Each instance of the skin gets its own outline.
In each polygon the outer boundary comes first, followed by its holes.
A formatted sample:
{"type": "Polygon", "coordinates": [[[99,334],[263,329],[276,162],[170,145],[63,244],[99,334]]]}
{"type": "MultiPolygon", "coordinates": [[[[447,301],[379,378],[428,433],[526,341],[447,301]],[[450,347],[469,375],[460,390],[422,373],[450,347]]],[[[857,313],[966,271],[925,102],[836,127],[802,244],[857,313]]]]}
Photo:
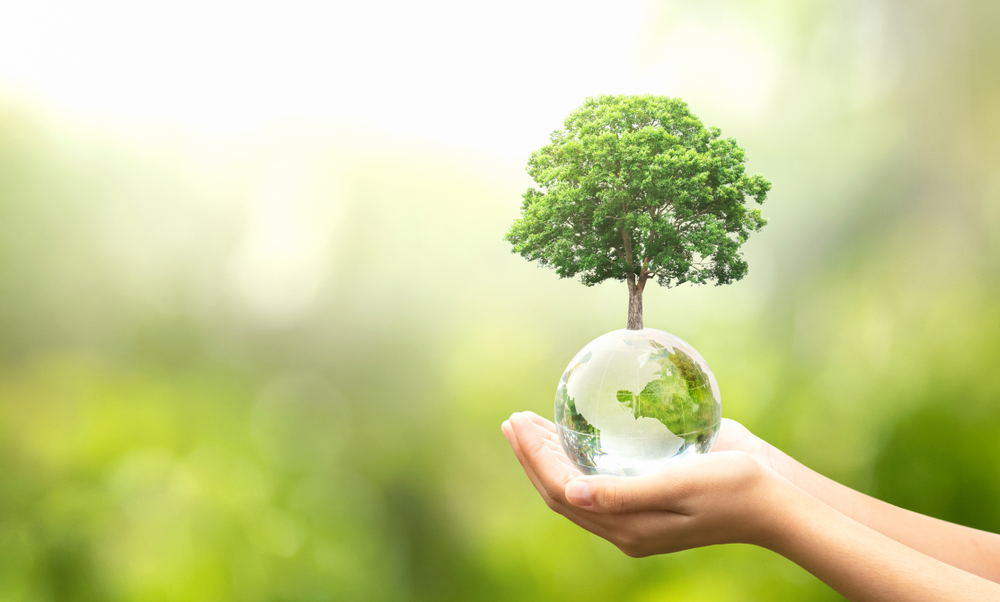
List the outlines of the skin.
{"type": "Polygon", "coordinates": [[[567,459],[552,423],[534,413],[515,413],[501,428],[528,477],[547,505],[579,526],[611,542],[629,556],[640,557],[717,544],[740,543],[762,546],[794,561],[852,601],[1000,601],[1000,537],[897,508],[826,479],[755,436],[738,423],[726,419],[712,452],[647,476],[632,478],[584,475],[567,459]]]}

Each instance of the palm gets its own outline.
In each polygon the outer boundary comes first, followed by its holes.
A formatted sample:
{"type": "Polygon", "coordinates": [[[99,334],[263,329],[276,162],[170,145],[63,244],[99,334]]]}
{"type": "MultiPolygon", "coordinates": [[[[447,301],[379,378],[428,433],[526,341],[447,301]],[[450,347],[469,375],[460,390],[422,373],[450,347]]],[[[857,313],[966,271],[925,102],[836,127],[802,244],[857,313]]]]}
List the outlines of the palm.
{"type": "Polygon", "coordinates": [[[738,422],[728,419],[723,419],[719,433],[711,451],[741,451],[752,455],[760,441],[748,429],[738,422]]]}
{"type": "Polygon", "coordinates": [[[733,420],[723,419],[718,437],[711,452],[734,451],[746,453],[764,465],[787,477],[791,470],[790,458],[753,434],[741,424],[733,420]]]}

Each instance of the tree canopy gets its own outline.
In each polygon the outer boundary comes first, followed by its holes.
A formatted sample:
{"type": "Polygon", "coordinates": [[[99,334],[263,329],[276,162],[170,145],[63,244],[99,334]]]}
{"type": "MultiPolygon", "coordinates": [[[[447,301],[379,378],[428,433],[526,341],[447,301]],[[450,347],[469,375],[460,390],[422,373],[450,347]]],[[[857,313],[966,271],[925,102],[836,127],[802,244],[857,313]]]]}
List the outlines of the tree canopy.
{"type": "Polygon", "coordinates": [[[739,246],[767,223],[759,209],[746,206],[747,196],[762,204],[772,184],[760,175],[746,175],[746,154],[733,138],[722,138],[719,128],[706,128],[681,99],[650,95],[602,96],[590,98],[566,118],[563,129],[551,133],[550,143],[532,154],[526,169],[538,186],[523,193],[522,216],[513,223],[505,238],[521,256],[553,268],[560,277],[579,277],[588,287],[610,278],[629,282],[630,295],[640,294],[648,278],[668,287],[687,282],[725,284],[741,279],[748,271],[739,246]]]}

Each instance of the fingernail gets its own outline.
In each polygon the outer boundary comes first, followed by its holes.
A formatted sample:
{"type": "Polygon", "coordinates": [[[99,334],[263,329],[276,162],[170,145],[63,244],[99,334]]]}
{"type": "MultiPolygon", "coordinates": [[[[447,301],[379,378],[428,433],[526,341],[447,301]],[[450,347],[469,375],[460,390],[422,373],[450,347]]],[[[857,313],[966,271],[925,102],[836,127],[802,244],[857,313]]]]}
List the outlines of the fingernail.
{"type": "Polygon", "coordinates": [[[501,428],[502,432],[505,431],[510,428],[510,420],[506,420],[502,423],[501,428]]]}
{"type": "Polygon", "coordinates": [[[588,507],[592,505],[592,494],[589,485],[586,481],[578,480],[573,480],[567,486],[565,491],[568,500],[574,505],[580,507],[588,507]]]}

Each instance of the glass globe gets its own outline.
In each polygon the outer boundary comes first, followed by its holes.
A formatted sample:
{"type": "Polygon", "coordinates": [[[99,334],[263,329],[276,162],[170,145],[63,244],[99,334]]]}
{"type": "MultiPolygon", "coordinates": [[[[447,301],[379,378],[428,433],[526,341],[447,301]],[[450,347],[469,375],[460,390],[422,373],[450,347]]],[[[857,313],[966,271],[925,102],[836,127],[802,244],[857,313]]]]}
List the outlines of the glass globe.
{"type": "Polygon", "coordinates": [[[608,333],[590,342],[569,363],[558,385],[555,402],[555,421],[564,449],[569,457],[584,473],[635,476],[653,472],[674,461],[709,451],[715,441],[721,421],[721,397],[716,380],[708,365],[696,350],[678,337],[662,331],[647,328],[642,330],[619,330],[608,333]]]}

